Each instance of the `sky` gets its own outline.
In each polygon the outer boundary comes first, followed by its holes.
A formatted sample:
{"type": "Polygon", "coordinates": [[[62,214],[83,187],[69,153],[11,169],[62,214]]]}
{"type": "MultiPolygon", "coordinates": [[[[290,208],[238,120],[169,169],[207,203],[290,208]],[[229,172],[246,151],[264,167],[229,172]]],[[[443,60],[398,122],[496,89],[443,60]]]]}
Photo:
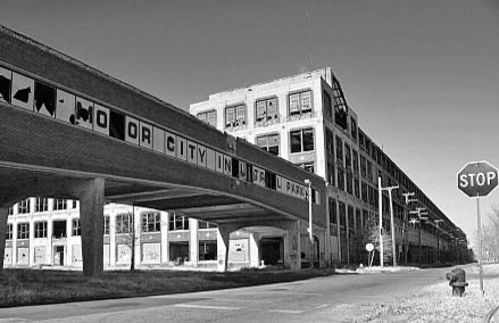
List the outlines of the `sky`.
{"type": "MultiPolygon", "coordinates": [[[[226,0],[140,0],[77,1],[57,0],[2,0],[0,7],[0,23],[65,53],[185,110],[193,103],[208,99],[209,94],[271,80],[330,65],[340,82],[350,106],[358,115],[360,126],[457,226],[462,228],[470,240],[475,236],[477,217],[475,200],[468,198],[457,189],[457,173],[468,161],[487,160],[499,168],[499,2],[495,0],[317,0],[313,1],[291,0],[226,0]]],[[[486,222],[494,206],[499,204],[499,188],[481,200],[482,219],[486,222]]]]}

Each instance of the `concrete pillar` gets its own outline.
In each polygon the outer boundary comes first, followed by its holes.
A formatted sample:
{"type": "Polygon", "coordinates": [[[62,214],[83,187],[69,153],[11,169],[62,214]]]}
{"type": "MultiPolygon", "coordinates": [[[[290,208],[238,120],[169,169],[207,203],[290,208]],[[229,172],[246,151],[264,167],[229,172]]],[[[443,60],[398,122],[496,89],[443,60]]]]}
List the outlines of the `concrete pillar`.
{"type": "Polygon", "coordinates": [[[8,211],[8,207],[0,207],[0,274],[2,271],[4,266],[5,246],[5,239],[7,228],[8,211]]]}
{"type": "Polygon", "coordinates": [[[300,231],[300,226],[299,219],[295,221],[289,221],[286,225],[286,232],[284,236],[284,266],[292,270],[297,270],[301,269],[301,254],[300,231]]]}
{"type": "Polygon", "coordinates": [[[113,211],[109,216],[109,266],[113,269],[116,265],[116,212],[114,209],[113,211]]]}
{"type": "MultiPolygon", "coordinates": [[[[46,259],[45,263],[48,264],[52,264],[53,262],[53,248],[52,244],[53,226],[53,221],[50,215],[47,220],[47,236],[46,255],[46,259]]],[[[49,210],[51,210],[50,207],[49,210]]]]}
{"type": "MultiPolygon", "coordinates": [[[[34,256],[35,251],[34,242],[34,235],[35,229],[33,215],[31,215],[29,221],[29,243],[28,266],[30,267],[34,266],[34,262],[35,254],[34,256]]],[[[33,212],[35,206],[31,205],[30,208],[30,211],[33,212]],[[31,206],[32,206],[34,207],[32,209],[31,206]]]]}
{"type": "Polygon", "coordinates": [[[80,210],[81,232],[83,267],[83,274],[87,276],[92,276],[100,274],[103,270],[103,216],[105,180],[102,178],[96,178],[91,180],[85,181],[74,187],[76,193],[80,201],[80,210]]]}
{"type": "Polygon", "coordinates": [[[134,248],[134,260],[135,268],[138,268],[141,264],[142,257],[141,252],[142,249],[141,244],[141,238],[140,240],[141,234],[141,214],[140,209],[136,207],[132,207],[132,212],[134,212],[133,218],[134,220],[134,233],[135,231],[134,237],[135,241],[134,248]]]}
{"type": "MultiPolygon", "coordinates": [[[[73,236],[73,219],[77,219],[70,216],[68,216],[66,222],[66,242],[64,248],[64,252],[63,265],[65,266],[69,266],[73,265],[72,243],[74,239],[73,236]]],[[[70,200],[67,201],[68,205],[67,204],[69,210],[71,203],[71,201],[70,200]]],[[[81,222],[80,220],[80,224],[81,226],[81,222]]]]}
{"type": "Polygon", "coordinates": [[[160,212],[160,216],[161,222],[160,226],[161,242],[161,263],[163,264],[167,264],[169,260],[169,253],[168,236],[168,232],[169,216],[170,216],[168,212],[160,212]]]}
{"type": "Polygon", "coordinates": [[[249,239],[249,266],[252,267],[258,267],[260,264],[260,258],[261,260],[260,251],[259,241],[258,239],[259,235],[256,233],[251,233],[249,239]]]}
{"type": "Polygon", "coordinates": [[[329,195],[326,193],[325,205],[326,209],[326,230],[324,235],[325,247],[325,262],[328,266],[332,266],[333,253],[332,250],[331,231],[330,227],[331,227],[330,219],[329,200],[329,195]]]}
{"type": "Polygon", "coordinates": [[[198,232],[199,222],[197,219],[189,218],[190,238],[190,254],[189,256],[192,268],[193,267],[198,267],[199,251],[199,245],[198,232]]]}
{"type": "Polygon", "coordinates": [[[218,224],[217,247],[217,256],[218,260],[217,269],[220,271],[227,271],[228,266],[230,235],[231,232],[235,231],[235,227],[230,225],[224,225],[218,224]]]}
{"type": "Polygon", "coordinates": [[[14,220],[12,223],[12,230],[13,234],[12,241],[12,264],[13,266],[17,266],[17,258],[18,253],[17,246],[18,224],[18,222],[17,215],[14,219],[14,220]]]}

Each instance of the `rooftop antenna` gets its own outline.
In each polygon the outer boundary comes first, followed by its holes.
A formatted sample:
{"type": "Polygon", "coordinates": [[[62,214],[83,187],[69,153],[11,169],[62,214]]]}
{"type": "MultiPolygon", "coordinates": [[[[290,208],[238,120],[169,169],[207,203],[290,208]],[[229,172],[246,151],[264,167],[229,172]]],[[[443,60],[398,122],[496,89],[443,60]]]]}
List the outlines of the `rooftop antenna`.
{"type": "Polygon", "coordinates": [[[307,51],[308,63],[307,67],[310,72],[312,70],[311,53],[312,44],[311,33],[311,27],[309,13],[310,12],[306,11],[306,15],[307,35],[307,51]]]}

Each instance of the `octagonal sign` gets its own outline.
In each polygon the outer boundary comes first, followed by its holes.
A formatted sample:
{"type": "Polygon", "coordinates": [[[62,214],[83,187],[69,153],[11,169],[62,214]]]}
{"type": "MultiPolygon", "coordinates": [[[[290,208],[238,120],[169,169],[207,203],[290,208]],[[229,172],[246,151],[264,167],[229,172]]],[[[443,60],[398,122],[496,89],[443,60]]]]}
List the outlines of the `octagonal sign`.
{"type": "Polygon", "coordinates": [[[475,162],[471,162],[465,165],[457,174],[458,180],[458,188],[463,192],[470,197],[485,197],[497,187],[499,174],[497,169],[488,162],[486,161],[479,161],[475,162]]]}

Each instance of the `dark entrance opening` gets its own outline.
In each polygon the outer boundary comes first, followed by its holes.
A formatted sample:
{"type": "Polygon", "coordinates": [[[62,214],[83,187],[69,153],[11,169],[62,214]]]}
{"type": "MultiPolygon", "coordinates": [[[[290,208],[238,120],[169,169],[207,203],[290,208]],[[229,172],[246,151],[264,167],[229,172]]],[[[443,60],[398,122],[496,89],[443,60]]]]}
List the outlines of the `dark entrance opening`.
{"type": "Polygon", "coordinates": [[[54,249],[54,255],[53,264],[59,266],[64,266],[64,246],[55,246],[54,249]]]}
{"type": "Polygon", "coordinates": [[[261,260],[263,260],[265,265],[279,265],[283,264],[284,251],[283,248],[283,237],[278,237],[276,238],[263,238],[260,240],[260,244],[262,251],[262,256],[261,260]]]}

